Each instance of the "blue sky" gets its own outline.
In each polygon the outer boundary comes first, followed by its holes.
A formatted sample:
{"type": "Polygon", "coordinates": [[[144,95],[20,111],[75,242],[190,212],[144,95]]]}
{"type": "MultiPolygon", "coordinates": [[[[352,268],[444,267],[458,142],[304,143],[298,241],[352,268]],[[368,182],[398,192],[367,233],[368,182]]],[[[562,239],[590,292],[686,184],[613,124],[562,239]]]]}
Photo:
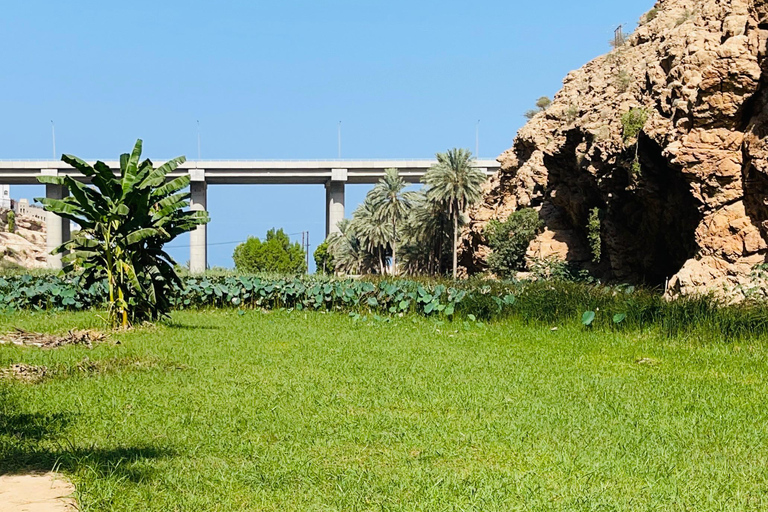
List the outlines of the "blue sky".
{"type": "MultiPolygon", "coordinates": [[[[653,7],[650,0],[575,2],[571,0],[509,1],[223,1],[25,1],[5,2],[0,22],[0,159],[34,159],[51,157],[51,120],[55,121],[57,150],[86,158],[112,159],[131,148],[136,138],[144,139],[145,155],[156,161],[183,154],[193,159],[197,153],[197,124],[200,120],[203,159],[328,159],[337,157],[337,125],[342,120],[342,158],[425,158],[454,146],[474,149],[476,123],[480,120],[480,157],[495,157],[510,146],[524,114],[540,95],[554,95],[567,72],[608,51],[614,27],[622,23],[632,28],[642,13],[653,7]]],[[[254,235],[262,237],[274,225],[294,234],[310,230],[313,246],[324,239],[324,188],[320,186],[268,186],[209,186],[209,265],[231,266],[232,242],[254,235]]],[[[363,198],[367,186],[347,187],[347,216],[363,198]]],[[[188,260],[187,238],[174,241],[172,252],[181,263],[188,260]]],[[[11,187],[15,198],[42,194],[39,187],[11,187]]]]}

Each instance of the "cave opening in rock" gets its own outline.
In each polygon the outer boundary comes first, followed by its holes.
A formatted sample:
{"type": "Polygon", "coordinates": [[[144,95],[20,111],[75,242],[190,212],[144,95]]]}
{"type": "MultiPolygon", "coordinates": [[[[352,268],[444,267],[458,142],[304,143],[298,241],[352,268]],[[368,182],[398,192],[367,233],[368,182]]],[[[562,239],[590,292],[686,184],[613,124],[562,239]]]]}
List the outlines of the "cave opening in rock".
{"type": "Polygon", "coordinates": [[[609,235],[609,255],[613,277],[617,279],[638,282],[653,286],[663,285],[667,279],[679,271],[685,262],[696,254],[698,248],[695,239],[695,231],[702,218],[698,202],[691,193],[689,184],[680,169],[670,164],[662,154],[662,149],[656,142],[641,133],[639,137],[638,155],[641,168],[640,174],[632,177],[636,184],[632,187],[625,187],[611,194],[606,219],[609,235]]]}

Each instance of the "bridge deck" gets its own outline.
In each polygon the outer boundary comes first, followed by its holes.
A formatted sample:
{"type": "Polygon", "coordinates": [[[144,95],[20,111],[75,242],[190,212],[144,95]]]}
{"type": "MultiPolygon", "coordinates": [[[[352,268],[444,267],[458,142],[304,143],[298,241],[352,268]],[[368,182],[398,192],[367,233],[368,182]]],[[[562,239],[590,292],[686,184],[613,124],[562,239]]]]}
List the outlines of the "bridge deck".
{"type": "MultiPolygon", "coordinates": [[[[417,182],[436,161],[426,160],[319,160],[293,161],[287,160],[269,161],[247,160],[219,160],[187,161],[170,176],[177,176],[195,169],[205,169],[205,182],[211,184],[325,184],[332,178],[332,169],[347,169],[347,183],[375,184],[384,174],[386,168],[396,168],[407,182],[417,182]]],[[[0,184],[35,184],[43,169],[56,169],[61,174],[75,175],[76,171],[62,161],[0,161],[0,184]]],[[[499,169],[499,163],[494,160],[476,160],[476,167],[485,169],[490,175],[499,169]]],[[[120,164],[116,161],[105,161],[112,169],[117,169],[120,164]]],[[[157,160],[156,165],[165,161],[157,160]]]]}

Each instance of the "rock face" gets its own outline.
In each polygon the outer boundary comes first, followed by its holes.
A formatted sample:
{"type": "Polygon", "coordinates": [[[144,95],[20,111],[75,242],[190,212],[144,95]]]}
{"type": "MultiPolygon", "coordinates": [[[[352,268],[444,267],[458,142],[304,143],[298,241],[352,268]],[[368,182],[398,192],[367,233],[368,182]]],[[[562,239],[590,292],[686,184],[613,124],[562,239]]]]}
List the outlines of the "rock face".
{"type": "Polygon", "coordinates": [[[7,232],[7,215],[9,210],[0,208],[0,265],[8,263],[27,268],[46,268],[46,243],[45,226],[40,222],[34,219],[20,215],[16,215],[16,228],[14,233],[7,232]]]}
{"type": "Polygon", "coordinates": [[[470,212],[470,223],[464,231],[461,262],[470,272],[484,270],[488,248],[484,246],[483,229],[489,218],[503,219],[521,206],[538,208],[547,230],[529,246],[529,256],[557,256],[583,265],[602,278],[659,285],[669,279],[670,293],[689,293],[732,286],[745,279],[753,265],[764,261],[768,242],[768,99],[766,47],[768,40],[768,0],[659,0],[625,44],[568,75],[549,109],[538,114],[519,131],[512,148],[498,157],[503,167],[487,184],[483,202],[470,212]],[[587,238],[588,216],[595,207],[601,212],[602,257],[593,263],[587,238]],[[631,109],[648,117],[636,138],[621,120],[631,109]]]}

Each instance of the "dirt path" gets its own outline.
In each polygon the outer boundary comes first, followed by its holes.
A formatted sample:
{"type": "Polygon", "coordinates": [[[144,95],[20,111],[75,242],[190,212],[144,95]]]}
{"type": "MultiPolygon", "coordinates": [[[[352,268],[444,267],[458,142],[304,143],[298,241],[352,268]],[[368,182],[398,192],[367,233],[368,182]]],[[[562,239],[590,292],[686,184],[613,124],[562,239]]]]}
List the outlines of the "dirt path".
{"type": "Polygon", "coordinates": [[[60,475],[52,473],[20,475],[8,475],[0,476],[0,512],[73,512],[77,510],[75,505],[74,494],[74,486],[60,475]]]}

